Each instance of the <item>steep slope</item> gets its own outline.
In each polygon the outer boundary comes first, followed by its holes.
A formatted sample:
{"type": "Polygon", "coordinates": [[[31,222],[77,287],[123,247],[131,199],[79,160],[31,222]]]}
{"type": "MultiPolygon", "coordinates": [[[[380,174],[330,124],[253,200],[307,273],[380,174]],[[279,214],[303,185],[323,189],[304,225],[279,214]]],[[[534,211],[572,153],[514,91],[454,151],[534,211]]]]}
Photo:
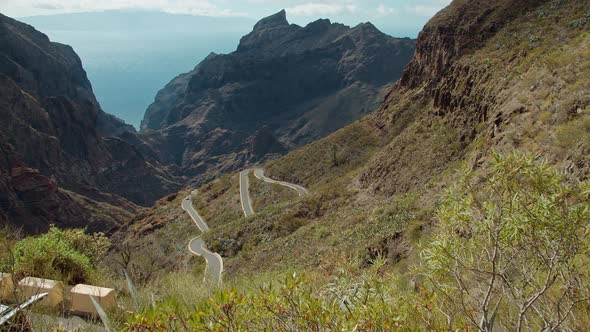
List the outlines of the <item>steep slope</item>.
{"type": "MultiPolygon", "coordinates": [[[[100,207],[93,212],[68,202],[74,195],[63,190],[71,191],[86,197],[76,200],[92,200],[92,204],[104,204],[121,207],[133,212],[137,207],[126,199],[138,204],[148,204],[170,192],[178,189],[179,185],[158,164],[150,162],[134,147],[116,135],[135,136],[133,129],[100,109],[79,58],[69,46],[51,42],[47,37],[32,27],[0,14],[0,133],[0,155],[3,185],[1,207],[10,224],[20,226],[25,225],[27,230],[41,231],[50,223],[66,226],[84,226],[93,222],[88,215],[100,214],[100,207]],[[69,209],[69,213],[57,213],[61,209],[69,209]],[[51,208],[45,202],[51,202],[51,208]]],[[[106,222],[101,225],[97,223],[95,229],[108,230],[113,226],[114,222],[106,222]]],[[[119,222],[123,219],[121,213],[117,213],[119,222]]]]}
{"type": "MultiPolygon", "coordinates": [[[[362,268],[381,255],[388,259],[388,265],[399,277],[409,273],[407,266],[418,260],[416,247],[420,240],[428,235],[436,221],[433,211],[445,189],[453,183],[455,170],[463,164],[485,178],[492,150],[506,153],[517,150],[548,159],[573,181],[586,180],[590,177],[590,36],[590,4],[586,1],[478,1],[456,0],[432,19],[420,35],[415,56],[400,81],[390,92],[379,110],[323,139],[296,150],[284,157],[268,163],[265,168],[271,177],[305,185],[312,193],[309,197],[293,199],[264,209],[252,218],[241,218],[237,209],[233,215],[227,212],[229,202],[235,203],[234,190],[215,191],[216,181],[202,187],[205,197],[209,191],[212,198],[196,206],[206,206],[211,230],[206,237],[210,248],[225,257],[227,275],[241,276],[263,271],[312,270],[329,275],[335,272],[339,264],[352,260],[362,268]]],[[[226,187],[237,188],[235,181],[226,187]]]]}
{"type": "Polygon", "coordinates": [[[236,51],[227,55],[211,54],[192,71],[177,77],[159,92],[154,102],[148,109],[142,123],[142,136],[157,153],[161,162],[179,165],[185,174],[210,178],[221,172],[235,170],[246,164],[266,159],[325,136],[374,110],[383,99],[385,87],[400,77],[413,52],[415,41],[408,39],[396,39],[383,34],[368,22],[352,28],[325,20],[319,20],[303,27],[287,23],[285,10],[258,22],[251,33],[242,38],[236,51]]]}

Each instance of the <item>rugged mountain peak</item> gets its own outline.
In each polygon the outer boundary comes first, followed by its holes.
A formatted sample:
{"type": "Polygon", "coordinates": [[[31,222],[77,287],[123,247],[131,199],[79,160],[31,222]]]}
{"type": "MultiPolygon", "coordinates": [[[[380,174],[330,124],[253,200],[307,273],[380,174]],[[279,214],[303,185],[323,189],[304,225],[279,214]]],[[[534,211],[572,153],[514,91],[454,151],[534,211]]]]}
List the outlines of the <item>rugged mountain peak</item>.
{"type": "Polygon", "coordinates": [[[287,20],[286,16],[286,12],[284,9],[277,13],[262,19],[254,26],[254,31],[265,29],[278,27],[283,26],[289,26],[289,22],[287,20]]]}
{"type": "Polygon", "coordinates": [[[332,24],[330,20],[328,19],[320,19],[308,24],[305,28],[305,29],[312,30],[324,30],[329,28],[332,24]]]}
{"type": "Polygon", "coordinates": [[[377,33],[379,34],[383,34],[379,29],[370,22],[364,22],[366,23],[362,23],[352,29],[356,30],[360,30],[364,31],[377,33]]]}
{"type": "Polygon", "coordinates": [[[286,10],[279,11],[280,12],[260,20],[254,27],[252,32],[242,38],[238,47],[238,51],[247,51],[253,49],[260,49],[267,45],[271,44],[278,39],[295,30],[302,29],[298,26],[289,24],[286,17],[286,10]]]}
{"type": "Polygon", "coordinates": [[[409,39],[397,39],[379,32],[374,26],[365,24],[353,28],[322,18],[303,27],[287,22],[285,10],[259,21],[249,34],[243,37],[236,52],[206,58],[192,72],[180,75],[159,92],[153,104],[147,109],[142,125],[142,133],[158,152],[160,161],[168,160],[181,168],[183,173],[196,176],[202,181],[228,171],[275,156],[324,136],[374,110],[382,100],[386,85],[398,79],[413,54],[415,42],[409,39]]]}

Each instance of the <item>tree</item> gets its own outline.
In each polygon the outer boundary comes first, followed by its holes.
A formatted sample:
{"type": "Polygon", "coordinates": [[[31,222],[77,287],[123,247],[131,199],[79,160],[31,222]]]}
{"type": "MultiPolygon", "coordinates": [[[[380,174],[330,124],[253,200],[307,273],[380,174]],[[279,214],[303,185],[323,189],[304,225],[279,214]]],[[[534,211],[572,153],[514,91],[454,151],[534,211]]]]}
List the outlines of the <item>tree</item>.
{"type": "Polygon", "coordinates": [[[456,185],[447,192],[437,213],[439,225],[432,239],[421,252],[422,262],[421,268],[427,278],[426,283],[437,297],[436,310],[444,315],[450,328],[454,325],[474,325],[482,331],[491,331],[497,323],[509,330],[531,329],[553,331],[574,325],[573,315],[589,305],[588,250],[589,241],[586,237],[590,220],[590,186],[586,183],[568,184],[564,177],[551,168],[548,164],[520,154],[505,156],[494,154],[490,172],[486,178],[476,177],[472,172],[464,171],[456,185]]]}

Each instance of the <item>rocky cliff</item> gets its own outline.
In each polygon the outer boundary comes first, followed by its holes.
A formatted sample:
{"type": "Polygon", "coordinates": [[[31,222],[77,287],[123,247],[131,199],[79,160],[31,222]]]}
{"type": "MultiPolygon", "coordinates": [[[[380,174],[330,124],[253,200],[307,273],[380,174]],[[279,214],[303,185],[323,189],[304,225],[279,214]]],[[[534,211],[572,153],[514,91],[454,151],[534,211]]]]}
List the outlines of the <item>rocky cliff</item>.
{"type": "Polygon", "coordinates": [[[358,119],[376,108],[383,99],[386,86],[399,78],[414,52],[414,40],[392,38],[382,33],[368,22],[352,28],[325,20],[319,20],[303,27],[288,23],[285,10],[259,21],[250,33],[242,38],[236,51],[227,55],[211,54],[192,71],[177,77],[159,92],[154,102],[148,109],[142,122],[142,136],[156,153],[160,162],[179,166],[185,174],[210,178],[221,172],[235,170],[246,164],[264,160],[270,156],[277,155],[320,138],[358,119]]]}
{"type": "MultiPolygon", "coordinates": [[[[96,100],[80,60],[71,47],[53,42],[32,27],[0,14],[0,119],[0,151],[2,186],[1,210],[10,223],[34,231],[40,231],[50,223],[66,226],[90,226],[96,229],[108,230],[114,222],[97,223],[93,226],[94,213],[77,200],[96,206],[100,204],[110,205],[118,211],[120,206],[131,212],[137,207],[126,199],[138,204],[148,204],[179,187],[172,176],[158,164],[148,160],[135,146],[116,136],[135,136],[134,129],[102,111],[96,100]]],[[[122,214],[117,211],[118,217],[108,217],[112,220],[122,221],[122,214]]]]}
{"type": "Polygon", "coordinates": [[[588,46],[587,30],[590,13],[590,5],[584,1],[545,1],[533,0],[471,1],[455,0],[431,20],[419,35],[415,56],[379,111],[369,121],[391,139],[378,155],[365,167],[359,179],[362,186],[375,192],[396,193],[411,190],[429,181],[461,159],[476,167],[482,164],[490,151],[510,151],[517,149],[541,155],[567,170],[572,177],[586,179],[590,173],[589,160],[584,151],[588,151],[588,136],[575,128],[583,125],[590,102],[590,96],[585,88],[590,82],[586,79],[588,46]],[[577,136],[582,140],[577,144],[566,144],[567,138],[577,136]],[[428,143],[435,136],[446,145],[428,143]]]}

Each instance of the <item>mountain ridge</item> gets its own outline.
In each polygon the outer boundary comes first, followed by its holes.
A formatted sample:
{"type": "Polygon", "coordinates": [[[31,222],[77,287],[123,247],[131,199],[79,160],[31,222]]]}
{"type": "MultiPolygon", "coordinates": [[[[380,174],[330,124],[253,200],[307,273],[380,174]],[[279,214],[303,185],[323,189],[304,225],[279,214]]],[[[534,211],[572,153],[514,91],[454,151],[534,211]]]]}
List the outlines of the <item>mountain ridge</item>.
{"type": "Polygon", "coordinates": [[[265,160],[322,137],[372,111],[382,100],[387,85],[399,78],[413,51],[414,43],[411,39],[397,39],[383,34],[370,24],[361,24],[352,28],[325,19],[313,22],[304,27],[288,23],[285,10],[261,20],[253,30],[241,39],[236,51],[226,55],[210,55],[190,72],[179,75],[158,93],[153,104],[147,109],[139,135],[150,144],[162,163],[173,163],[185,173],[198,178],[200,183],[221,173],[237,169],[247,164],[265,160]],[[265,151],[251,148],[266,146],[272,147],[265,151]]]}
{"type": "MultiPolygon", "coordinates": [[[[311,196],[301,199],[286,199],[277,205],[264,208],[251,219],[242,218],[235,199],[238,186],[237,174],[229,174],[201,186],[194,204],[209,222],[210,231],[205,237],[208,248],[223,255],[227,275],[246,276],[295,270],[331,276],[337,272],[339,262],[359,262],[361,271],[380,258],[387,258],[385,270],[405,280],[415,280],[407,266],[420,261],[418,246],[437,230],[437,219],[434,213],[447,189],[455,184],[457,168],[466,167],[475,178],[486,179],[494,153],[509,155],[515,151],[543,158],[552,164],[573,183],[590,179],[588,152],[590,137],[587,125],[590,113],[589,76],[590,37],[585,29],[589,21],[585,18],[590,9],[582,0],[569,2],[504,0],[495,2],[457,0],[430,21],[420,36],[416,53],[401,79],[390,91],[378,110],[328,136],[266,163],[265,169],[271,178],[300,184],[310,189],[311,196]],[[520,10],[516,13],[511,11],[514,5],[520,10]]],[[[164,226],[149,236],[157,238],[161,233],[173,238],[174,231],[164,226]]],[[[165,223],[166,215],[152,209],[150,218],[165,223]]],[[[138,247],[149,248],[150,244],[130,236],[138,247]]],[[[140,230],[145,221],[138,217],[132,225],[140,230]]]]}
{"type": "Polygon", "coordinates": [[[6,217],[11,224],[24,226],[27,231],[37,232],[47,228],[50,223],[81,227],[85,222],[94,230],[110,230],[117,222],[122,222],[139,207],[129,201],[146,205],[164,195],[179,189],[180,185],[163,167],[146,159],[139,151],[116,136],[121,135],[135,135],[133,128],[104,112],[96,100],[79,58],[71,47],[50,41],[48,37],[30,26],[0,14],[0,112],[2,116],[0,140],[3,154],[2,158],[3,196],[0,204],[9,212],[6,217]],[[107,216],[103,225],[89,221],[101,217],[100,209],[88,210],[86,203],[92,205],[105,204],[105,211],[114,211],[114,215],[107,216]],[[70,211],[62,216],[55,211],[63,211],[60,202],[70,207],[70,211]],[[40,209],[26,209],[31,204],[45,207],[40,209]],[[85,217],[77,216],[76,210],[85,217]]]}

